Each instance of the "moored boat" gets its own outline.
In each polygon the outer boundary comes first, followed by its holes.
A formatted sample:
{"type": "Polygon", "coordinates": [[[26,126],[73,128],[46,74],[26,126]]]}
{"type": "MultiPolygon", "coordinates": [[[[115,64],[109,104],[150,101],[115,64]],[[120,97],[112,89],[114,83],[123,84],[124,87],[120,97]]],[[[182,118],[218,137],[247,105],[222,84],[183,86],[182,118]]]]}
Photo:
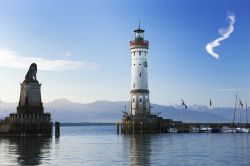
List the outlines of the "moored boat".
{"type": "Polygon", "coordinates": [[[169,128],[168,131],[170,133],[177,133],[179,131],[175,128],[169,128]]]}
{"type": "Polygon", "coordinates": [[[244,128],[238,127],[236,129],[237,134],[238,133],[249,133],[249,128],[246,128],[242,127],[244,128]]]}
{"type": "Polygon", "coordinates": [[[213,129],[208,126],[205,126],[201,125],[200,128],[200,132],[210,133],[212,130],[213,129]]]}
{"type": "Polygon", "coordinates": [[[236,133],[236,129],[235,128],[231,128],[227,126],[223,126],[221,130],[222,133],[236,133]]]}

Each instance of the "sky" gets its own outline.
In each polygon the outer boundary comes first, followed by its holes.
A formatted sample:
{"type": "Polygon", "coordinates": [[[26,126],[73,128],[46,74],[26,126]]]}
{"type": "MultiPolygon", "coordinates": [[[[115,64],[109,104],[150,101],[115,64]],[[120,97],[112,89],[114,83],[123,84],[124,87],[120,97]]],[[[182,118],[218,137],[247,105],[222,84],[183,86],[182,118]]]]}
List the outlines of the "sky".
{"type": "Polygon", "coordinates": [[[187,104],[209,105],[209,98],[213,101],[214,106],[234,106],[235,94],[237,89],[242,102],[250,102],[250,72],[249,68],[250,56],[250,0],[147,0],[110,0],[106,1],[100,0],[45,0],[41,1],[35,0],[0,0],[0,100],[7,102],[18,102],[20,93],[20,86],[31,63],[35,62],[38,66],[37,78],[42,85],[42,98],[44,102],[62,98],[66,98],[72,101],[83,103],[88,103],[98,100],[125,101],[129,100],[131,65],[129,41],[135,39],[133,30],[137,28],[140,19],[141,28],[145,30],[145,39],[150,42],[148,58],[149,86],[151,102],[164,105],[175,104],[180,104],[182,97],[187,104]]]}

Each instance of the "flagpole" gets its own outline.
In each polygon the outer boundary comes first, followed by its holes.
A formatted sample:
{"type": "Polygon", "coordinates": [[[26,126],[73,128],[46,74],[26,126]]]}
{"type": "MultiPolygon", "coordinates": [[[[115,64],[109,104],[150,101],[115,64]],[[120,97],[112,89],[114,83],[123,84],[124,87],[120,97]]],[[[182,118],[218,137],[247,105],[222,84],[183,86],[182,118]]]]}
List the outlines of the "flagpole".
{"type": "MultiPolygon", "coordinates": [[[[211,123],[211,112],[209,112],[209,123],[211,123]]],[[[211,107],[209,110],[211,111],[211,107]]]]}
{"type": "Polygon", "coordinates": [[[181,120],[183,123],[183,105],[181,108],[181,120]]]}
{"type": "Polygon", "coordinates": [[[183,100],[182,98],[181,105],[181,110],[180,117],[181,115],[180,120],[181,122],[182,120],[182,113],[183,109],[182,111],[183,107],[183,100]]]}
{"type": "Polygon", "coordinates": [[[185,106],[185,103],[183,99],[182,98],[181,105],[181,120],[183,123],[183,106],[185,106]]]}
{"type": "Polygon", "coordinates": [[[246,117],[244,119],[244,128],[245,128],[247,120],[247,104],[246,102],[246,106],[245,113],[246,117]]]}
{"type": "Polygon", "coordinates": [[[233,125],[235,125],[235,119],[236,111],[237,99],[237,93],[236,91],[236,94],[235,107],[233,120],[233,125]]]}
{"type": "Polygon", "coordinates": [[[185,103],[183,99],[182,98],[181,105],[181,121],[184,121],[183,114],[183,106],[185,110],[187,109],[187,105],[185,103]]]}
{"type": "MultiPolygon", "coordinates": [[[[55,107],[52,113],[53,117],[55,117],[55,107]]],[[[51,120],[53,120],[52,117],[51,120]]]]}
{"type": "MultiPolygon", "coordinates": [[[[211,113],[210,111],[209,114],[209,123],[211,123],[211,113]]],[[[210,100],[210,110],[211,112],[211,98],[210,100]]]]}
{"type": "Polygon", "coordinates": [[[211,123],[211,115],[212,113],[211,112],[213,107],[212,106],[212,102],[210,98],[210,104],[209,102],[210,106],[209,119],[209,123],[211,123]]]}

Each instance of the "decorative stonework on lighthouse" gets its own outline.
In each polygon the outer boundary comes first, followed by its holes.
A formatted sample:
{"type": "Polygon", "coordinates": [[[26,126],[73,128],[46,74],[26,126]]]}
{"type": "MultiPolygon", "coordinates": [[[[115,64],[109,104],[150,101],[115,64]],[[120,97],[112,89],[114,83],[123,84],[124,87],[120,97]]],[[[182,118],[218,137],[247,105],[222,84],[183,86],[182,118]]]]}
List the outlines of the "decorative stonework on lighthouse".
{"type": "Polygon", "coordinates": [[[149,98],[148,81],[148,65],[147,61],[149,42],[146,40],[144,40],[144,30],[140,29],[140,25],[139,28],[135,30],[134,29],[135,35],[135,39],[131,41],[130,40],[131,61],[131,88],[130,95],[131,93],[131,98],[130,102],[131,102],[130,108],[131,112],[129,112],[133,115],[144,114],[150,114],[150,102],[149,98]]]}

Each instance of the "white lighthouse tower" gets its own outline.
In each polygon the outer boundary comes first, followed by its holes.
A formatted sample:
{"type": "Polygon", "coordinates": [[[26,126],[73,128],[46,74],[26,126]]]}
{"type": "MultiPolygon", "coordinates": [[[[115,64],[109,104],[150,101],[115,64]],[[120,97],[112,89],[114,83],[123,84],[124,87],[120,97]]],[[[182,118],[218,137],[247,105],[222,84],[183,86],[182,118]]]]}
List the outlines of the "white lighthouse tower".
{"type": "Polygon", "coordinates": [[[147,61],[149,42],[146,40],[144,40],[144,30],[140,29],[140,24],[138,29],[134,30],[135,34],[135,39],[131,41],[130,40],[131,60],[131,92],[130,90],[131,98],[130,113],[131,115],[135,115],[150,114],[150,102],[149,98],[148,81],[148,65],[147,61]]]}
{"type": "Polygon", "coordinates": [[[130,95],[131,93],[130,106],[130,113],[124,112],[123,113],[122,121],[117,123],[117,132],[119,132],[121,126],[121,133],[157,133],[166,132],[169,125],[172,121],[167,119],[164,119],[155,114],[151,114],[150,105],[149,95],[148,80],[148,66],[147,62],[149,42],[146,40],[144,40],[144,30],[140,29],[140,24],[138,29],[134,30],[135,36],[134,40],[130,41],[131,59],[131,88],[130,95]]]}

